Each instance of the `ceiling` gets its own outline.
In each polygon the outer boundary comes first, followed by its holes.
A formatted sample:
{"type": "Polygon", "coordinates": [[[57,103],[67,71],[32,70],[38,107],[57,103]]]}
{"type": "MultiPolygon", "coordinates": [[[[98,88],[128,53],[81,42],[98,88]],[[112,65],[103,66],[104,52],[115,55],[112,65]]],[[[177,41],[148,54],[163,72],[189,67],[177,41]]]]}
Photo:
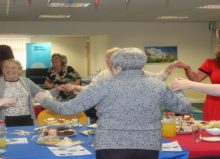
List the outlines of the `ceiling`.
{"type": "Polygon", "coordinates": [[[202,9],[197,9],[196,7],[205,5],[216,4],[220,4],[220,0],[99,0],[99,4],[95,5],[95,0],[73,0],[73,2],[87,2],[91,3],[88,7],[84,8],[72,8],[68,7],[64,8],[54,8],[48,7],[48,1],[51,1],[72,3],[71,0],[0,0],[0,21],[125,21],[150,22],[173,21],[196,22],[211,22],[220,21],[220,10],[214,9],[210,10],[202,9]],[[56,15],[59,14],[64,14],[71,15],[70,19],[40,19],[38,15],[56,15]],[[183,20],[159,20],[155,18],[160,16],[189,16],[189,19],[183,20]]]}

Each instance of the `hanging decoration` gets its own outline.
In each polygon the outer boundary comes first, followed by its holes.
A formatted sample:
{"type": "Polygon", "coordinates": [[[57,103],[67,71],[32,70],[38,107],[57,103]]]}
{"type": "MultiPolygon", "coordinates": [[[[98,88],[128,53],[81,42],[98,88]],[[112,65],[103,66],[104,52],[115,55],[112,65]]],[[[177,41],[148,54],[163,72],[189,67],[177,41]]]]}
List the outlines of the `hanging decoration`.
{"type": "Polygon", "coordinates": [[[66,0],[66,4],[70,7],[72,5],[73,1],[74,0],[66,0]]]}
{"type": "Polygon", "coordinates": [[[94,0],[96,6],[98,6],[100,2],[100,0],[94,0]]]}
{"type": "Polygon", "coordinates": [[[127,5],[129,4],[130,0],[125,0],[127,5]]]}
{"type": "Polygon", "coordinates": [[[28,5],[31,5],[32,4],[32,0],[28,0],[28,5]]]}
{"type": "Polygon", "coordinates": [[[16,0],[13,0],[13,3],[16,3],[16,0]]]}

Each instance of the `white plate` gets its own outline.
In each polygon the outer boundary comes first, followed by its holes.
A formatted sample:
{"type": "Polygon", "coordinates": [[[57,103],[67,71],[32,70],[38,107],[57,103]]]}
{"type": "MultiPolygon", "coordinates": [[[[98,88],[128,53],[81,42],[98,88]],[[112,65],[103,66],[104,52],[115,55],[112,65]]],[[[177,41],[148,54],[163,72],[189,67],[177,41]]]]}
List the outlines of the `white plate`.
{"type": "Polygon", "coordinates": [[[2,154],[6,152],[6,150],[4,149],[0,149],[0,154],[2,154]]]}
{"type": "Polygon", "coordinates": [[[220,141],[220,137],[202,137],[202,140],[212,142],[219,142],[220,141]]]}
{"type": "Polygon", "coordinates": [[[96,124],[91,124],[86,127],[93,128],[97,128],[97,124],[95,123],[96,124]]]}

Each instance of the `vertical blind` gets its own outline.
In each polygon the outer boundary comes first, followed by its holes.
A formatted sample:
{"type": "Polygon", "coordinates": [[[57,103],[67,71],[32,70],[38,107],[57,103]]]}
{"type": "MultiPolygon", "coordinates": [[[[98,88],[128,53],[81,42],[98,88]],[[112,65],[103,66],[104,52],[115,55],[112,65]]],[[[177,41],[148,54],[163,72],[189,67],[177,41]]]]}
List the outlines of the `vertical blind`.
{"type": "Polygon", "coordinates": [[[12,49],[13,53],[15,57],[15,59],[16,59],[21,62],[23,69],[26,69],[26,44],[30,42],[30,38],[28,37],[9,37],[11,38],[5,37],[0,37],[0,45],[9,45],[12,49]]]}

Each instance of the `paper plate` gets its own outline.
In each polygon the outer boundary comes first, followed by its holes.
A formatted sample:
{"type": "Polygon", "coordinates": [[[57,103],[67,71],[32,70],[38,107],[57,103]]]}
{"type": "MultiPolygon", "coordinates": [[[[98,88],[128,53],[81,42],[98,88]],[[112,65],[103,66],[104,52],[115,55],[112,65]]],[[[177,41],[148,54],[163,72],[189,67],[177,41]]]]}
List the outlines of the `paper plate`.
{"type": "Polygon", "coordinates": [[[220,141],[220,137],[202,137],[202,140],[210,142],[219,142],[220,141]]]}

